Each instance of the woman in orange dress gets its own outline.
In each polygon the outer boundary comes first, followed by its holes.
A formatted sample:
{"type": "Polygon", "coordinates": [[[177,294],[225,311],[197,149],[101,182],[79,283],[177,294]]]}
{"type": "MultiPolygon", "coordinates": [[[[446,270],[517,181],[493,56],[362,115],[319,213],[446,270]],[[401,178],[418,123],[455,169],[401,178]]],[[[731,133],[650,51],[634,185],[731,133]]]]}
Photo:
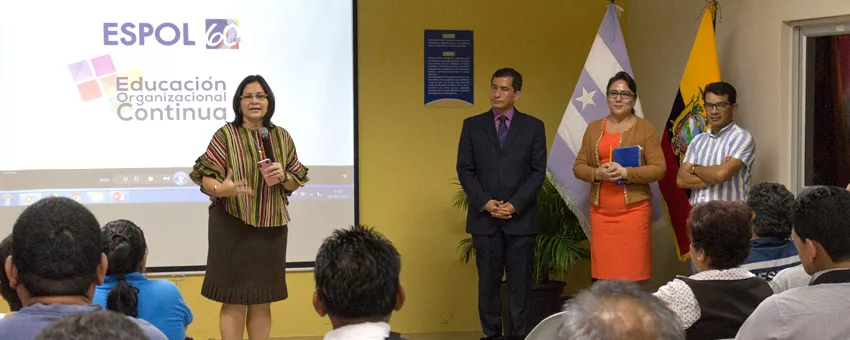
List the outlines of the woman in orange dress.
{"type": "Polygon", "coordinates": [[[637,99],[636,83],[627,72],[619,72],[608,81],[606,96],[610,115],[590,123],[585,132],[581,148],[578,152],[573,170],[576,178],[590,183],[590,235],[592,278],[596,280],[607,280],[622,279],[641,282],[651,277],[651,232],[652,214],[650,184],[664,178],[666,166],[659,139],[654,126],[648,121],[635,115],[633,107],[637,99]],[[611,160],[611,153],[614,148],[634,145],[641,146],[641,167],[625,167],[611,160]],[[615,183],[625,178],[626,184],[615,183]]]}

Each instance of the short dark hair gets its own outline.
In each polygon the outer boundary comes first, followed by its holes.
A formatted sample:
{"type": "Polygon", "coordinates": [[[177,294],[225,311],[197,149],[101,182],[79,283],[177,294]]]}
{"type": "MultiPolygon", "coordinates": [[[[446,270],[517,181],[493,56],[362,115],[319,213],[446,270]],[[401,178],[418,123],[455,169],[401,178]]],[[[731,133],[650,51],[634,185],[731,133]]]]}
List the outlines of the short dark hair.
{"type": "Polygon", "coordinates": [[[760,237],[773,237],[783,239],[787,239],[791,236],[792,226],[792,219],[794,203],[794,196],[784,185],[770,182],[762,182],[751,187],[748,192],[747,203],[749,207],[755,214],[755,219],[753,222],[753,230],[756,235],[760,237]]]}
{"type": "Polygon", "coordinates": [[[793,220],[794,230],[801,240],[811,239],[820,243],[833,262],[837,263],[850,260],[850,219],[847,215],[850,210],[850,192],[843,188],[825,186],[807,190],[799,194],[796,203],[793,220]]]}
{"type": "Polygon", "coordinates": [[[242,126],[243,122],[243,114],[241,111],[241,96],[246,86],[257,81],[260,85],[268,96],[268,101],[267,112],[263,119],[263,126],[271,129],[271,119],[275,111],[275,96],[266,80],[260,75],[249,75],[242,80],[234,93],[233,100],[233,107],[235,118],[233,124],[237,126],[242,126]]]}
{"type": "Polygon", "coordinates": [[[583,291],[573,298],[567,301],[564,307],[563,323],[559,332],[559,340],[593,340],[626,339],[631,338],[635,332],[643,333],[649,338],[664,340],[685,340],[685,334],[675,314],[659,299],[651,294],[640,289],[635,283],[618,280],[598,281],[589,289],[583,291]],[[640,315],[642,324],[635,327],[627,328],[622,320],[622,315],[640,315]],[[621,305],[617,302],[626,302],[621,305]]]}
{"type": "Polygon", "coordinates": [[[491,84],[495,78],[508,77],[512,77],[512,86],[515,91],[521,91],[523,83],[522,76],[518,71],[512,68],[504,68],[496,70],[491,78],[491,84]]]}
{"type": "Polygon", "coordinates": [[[74,200],[64,197],[52,197],[40,200],[26,208],[18,218],[13,228],[12,251],[13,262],[17,269],[18,279],[32,297],[49,296],[88,296],[90,288],[96,280],[98,266],[101,262],[101,239],[99,223],[93,214],[85,207],[74,200]]]}
{"type": "Polygon", "coordinates": [[[737,101],[737,92],[735,88],[730,84],[726,82],[715,82],[707,85],[703,93],[703,101],[705,101],[706,93],[712,93],[718,96],[728,95],[728,100],[731,104],[735,104],[737,101]]]}
{"type": "MultiPolygon", "coordinates": [[[[8,304],[11,311],[16,312],[22,308],[22,303],[17,294],[16,290],[11,287],[9,279],[4,269],[0,268],[0,295],[8,304]]],[[[5,264],[7,258],[12,255],[12,235],[10,234],[0,242],[0,263],[5,264]]]]}
{"type": "Polygon", "coordinates": [[[638,93],[636,83],[632,76],[628,74],[628,73],[624,71],[620,71],[610,78],[606,87],[606,92],[611,87],[614,82],[621,80],[625,82],[630,90],[634,93],[636,99],[638,93]]]}
{"type": "Polygon", "coordinates": [[[149,339],[140,326],[127,317],[123,315],[108,311],[102,310],[97,311],[73,314],[59,319],[50,323],[36,336],[36,340],[63,340],[96,339],[137,340],[145,340],[149,339]]]}
{"type": "Polygon", "coordinates": [[[694,206],[687,220],[690,235],[694,248],[703,251],[710,259],[709,266],[713,269],[721,270],[735,268],[744,264],[749,255],[750,247],[750,241],[752,237],[752,212],[743,201],[712,201],[699,204],[694,206]]]}
{"type": "Polygon", "coordinates": [[[146,242],[143,231],[135,224],[128,220],[121,219],[107,223],[101,230],[103,246],[103,253],[107,255],[108,261],[107,275],[118,277],[116,285],[108,294],[106,307],[110,310],[134,317],[138,317],[138,288],[127,283],[125,279],[126,274],[137,272],[147,250],[146,242]]]}
{"type": "Polygon", "coordinates": [[[334,231],[322,244],[317,254],[314,271],[317,294],[329,315],[337,318],[348,319],[382,318],[390,315],[395,307],[400,285],[400,256],[393,244],[374,229],[366,226],[353,226],[348,229],[334,231]]]}

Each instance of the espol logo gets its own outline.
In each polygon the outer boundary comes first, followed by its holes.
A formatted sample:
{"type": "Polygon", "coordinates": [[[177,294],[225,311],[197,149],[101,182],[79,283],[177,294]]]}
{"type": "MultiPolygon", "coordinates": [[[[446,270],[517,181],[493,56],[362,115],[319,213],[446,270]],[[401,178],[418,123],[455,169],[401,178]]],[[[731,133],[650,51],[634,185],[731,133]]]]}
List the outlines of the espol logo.
{"type": "MultiPolygon", "coordinates": [[[[190,25],[186,23],[174,23],[168,22],[156,24],[144,22],[137,23],[129,22],[122,23],[114,22],[103,23],[103,45],[108,46],[115,46],[119,45],[130,46],[144,46],[152,42],[164,46],[180,45],[185,46],[195,46],[197,37],[190,33],[190,25]]],[[[206,49],[238,49],[241,38],[237,19],[205,19],[206,49]]]]}
{"type": "Polygon", "coordinates": [[[238,20],[234,19],[207,19],[206,22],[207,49],[238,49],[241,38],[239,31],[238,20]]]}

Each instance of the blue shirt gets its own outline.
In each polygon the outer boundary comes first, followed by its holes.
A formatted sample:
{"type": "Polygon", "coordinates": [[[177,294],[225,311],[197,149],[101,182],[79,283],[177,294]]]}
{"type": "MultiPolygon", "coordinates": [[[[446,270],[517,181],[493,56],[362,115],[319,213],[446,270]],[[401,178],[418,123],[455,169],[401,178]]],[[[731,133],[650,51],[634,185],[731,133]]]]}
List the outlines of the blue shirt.
{"type": "Polygon", "coordinates": [[[710,130],[695,136],[689,145],[683,162],[701,166],[712,166],[721,165],[728,156],[744,162],[745,167],[731,177],[729,181],[710,186],[706,188],[692,190],[690,200],[691,205],[717,200],[733,201],[738,200],[746,201],[751,176],[751,172],[755,157],[755,142],[750,133],[733,122],[721,130],[715,135],[710,130]]]}
{"type": "Polygon", "coordinates": [[[800,264],[798,253],[793,241],[771,237],[761,237],[751,241],[751,248],[749,256],[745,263],[741,267],[748,270],[752,273],[769,281],[780,271],[800,264]]]}
{"type": "MultiPolygon", "coordinates": [[[[24,307],[18,312],[0,319],[0,340],[26,340],[35,339],[38,334],[51,322],[66,316],[82,312],[90,312],[102,310],[102,307],[98,305],[89,305],[35,304],[30,306],[24,307]]],[[[163,333],[151,324],[143,320],[130,318],[141,327],[142,331],[152,340],[163,340],[167,339],[163,333]]]]}
{"type": "MultiPolygon", "coordinates": [[[[126,275],[125,281],[138,289],[138,318],[148,321],[164,333],[170,340],[184,340],[186,336],[186,328],[193,320],[193,314],[183,298],[178,288],[172,282],[165,280],[148,280],[142,273],[135,272],[126,275]]],[[[109,293],[117,284],[117,276],[107,276],[102,284],[96,288],[93,303],[106,307],[106,301],[109,293]]]]}

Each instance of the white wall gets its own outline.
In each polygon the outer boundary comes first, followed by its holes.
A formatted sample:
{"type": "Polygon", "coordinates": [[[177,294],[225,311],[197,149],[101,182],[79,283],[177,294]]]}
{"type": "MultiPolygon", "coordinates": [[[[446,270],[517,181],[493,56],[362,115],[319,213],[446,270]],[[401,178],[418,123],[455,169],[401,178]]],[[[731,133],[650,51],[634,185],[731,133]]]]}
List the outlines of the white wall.
{"type": "MultiPolygon", "coordinates": [[[[752,182],[773,181],[792,186],[791,145],[791,22],[850,15],[850,0],[719,0],[720,10],[716,29],[718,53],[722,79],[733,84],[738,91],[739,110],[736,120],[752,133],[757,143],[757,153],[752,182]]],[[[627,43],[645,114],[660,132],[664,127],[699,24],[698,18],[705,4],[702,0],[642,0],[630,4],[627,14],[629,18],[627,43]]],[[[655,274],[652,282],[658,284],[670,279],[675,274],[687,273],[687,267],[676,260],[670,232],[657,231],[653,241],[655,274]]]]}

